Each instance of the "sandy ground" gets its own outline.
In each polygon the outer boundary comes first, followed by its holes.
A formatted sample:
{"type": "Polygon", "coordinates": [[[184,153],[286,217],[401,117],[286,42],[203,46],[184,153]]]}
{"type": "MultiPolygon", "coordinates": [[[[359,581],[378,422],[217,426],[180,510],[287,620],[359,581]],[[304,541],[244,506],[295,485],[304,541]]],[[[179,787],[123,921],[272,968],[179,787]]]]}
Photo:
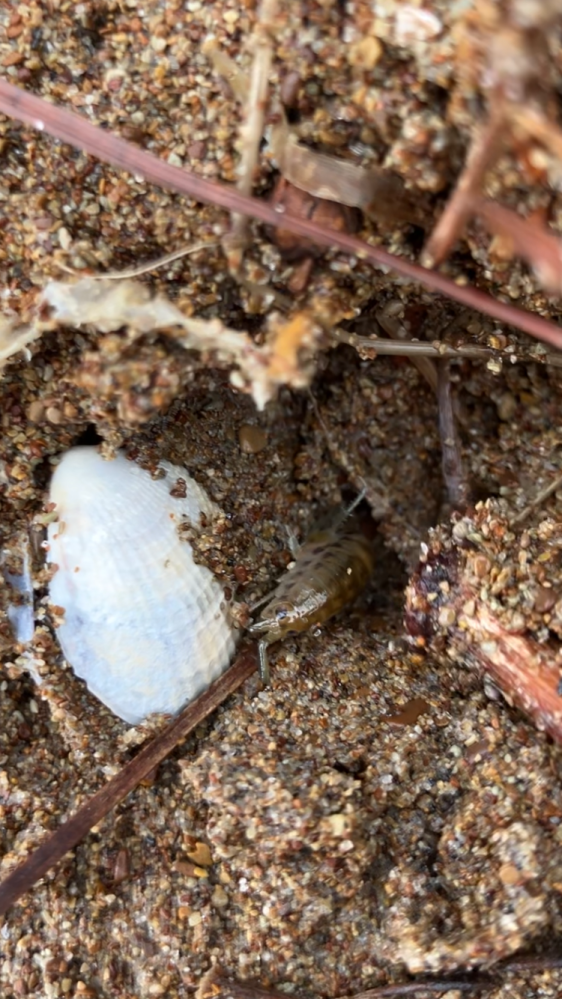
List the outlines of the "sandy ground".
{"type": "MultiPolygon", "coordinates": [[[[431,526],[447,523],[435,394],[407,359],[362,357],[349,345],[320,354],[311,395],[283,389],[262,413],[229,383],[229,373],[167,338],[147,335],[136,341],[88,328],[50,332],[8,363],[0,383],[2,543],[13,559],[31,534],[37,627],[31,655],[44,683],[37,688],[3,620],[0,694],[0,874],[5,874],[135,753],[135,736],[92,697],[62,661],[47,610],[39,523],[53,458],[76,442],[100,438],[150,464],[164,457],[187,467],[227,515],[206,559],[237,600],[252,600],[272,587],[290,560],[288,531],[304,536],[318,514],[366,486],[377,528],[377,572],[359,603],[322,628],[271,649],[272,687],[263,691],[256,676],[11,911],[0,926],[0,988],[4,997],[135,999],[189,997],[210,965],[288,992],[332,999],[425,972],[440,976],[493,966],[519,951],[551,955],[562,932],[562,885],[560,748],[503,699],[465,660],[411,646],[402,627],[404,587],[431,526]]],[[[225,51],[247,69],[254,3],[127,3],[27,4],[21,18],[11,3],[0,4],[0,63],[11,81],[63,104],[181,166],[227,181],[235,180],[238,107],[200,50],[211,30],[225,51]]],[[[457,174],[484,103],[458,51],[467,4],[427,3],[434,34],[398,37],[394,0],[373,4],[287,3],[275,41],[274,92],[290,71],[299,75],[298,125],[302,139],[345,159],[369,158],[396,170],[422,200],[428,228],[457,174]]],[[[363,337],[374,330],[381,309],[404,320],[413,336],[513,348],[513,362],[462,361],[451,368],[465,463],[477,499],[493,498],[506,522],[560,472],[561,376],[526,338],[339,254],[318,260],[302,302],[317,298],[363,337]]],[[[227,216],[155,189],[5,119],[0,125],[1,276],[5,311],[23,311],[49,276],[62,277],[54,261],[100,269],[135,266],[188,242],[220,240],[227,216]]],[[[228,275],[219,245],[143,279],[189,313],[262,336],[265,310],[228,275]]],[[[491,292],[558,317],[523,266],[494,257],[484,234],[474,226],[448,266],[491,292]]],[[[524,210],[560,211],[560,196],[507,153],[490,178],[490,194],[524,210]]],[[[562,972],[539,965],[526,971],[492,971],[490,997],[558,996],[562,972]]],[[[246,258],[246,276],[286,291],[293,268],[256,226],[246,258]]],[[[423,225],[379,223],[365,220],[362,235],[415,259],[423,241],[423,225]]],[[[525,523],[530,532],[548,523],[552,564],[547,588],[558,594],[560,497],[556,494],[525,523]]],[[[507,563],[518,555],[521,532],[507,538],[497,557],[507,563]]],[[[273,170],[264,157],[255,188],[265,194],[272,186],[273,170]]],[[[552,37],[552,64],[556,72],[561,55],[552,37]]]]}

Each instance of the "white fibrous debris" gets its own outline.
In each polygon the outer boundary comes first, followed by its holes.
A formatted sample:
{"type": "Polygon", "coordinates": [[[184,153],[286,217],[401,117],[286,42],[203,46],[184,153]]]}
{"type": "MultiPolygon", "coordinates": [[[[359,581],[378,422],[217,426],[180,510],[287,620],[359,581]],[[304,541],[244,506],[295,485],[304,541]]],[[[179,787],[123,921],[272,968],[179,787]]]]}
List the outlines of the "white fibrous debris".
{"type": "Polygon", "coordinates": [[[433,40],[443,32],[443,25],[440,19],[433,13],[426,9],[409,5],[398,7],[396,15],[395,26],[392,42],[398,46],[406,48],[416,43],[433,40]]]}
{"type": "MultiPolygon", "coordinates": [[[[162,294],[152,296],[150,290],[139,282],[128,280],[115,281],[88,277],[74,283],[49,281],[42,293],[41,304],[50,310],[50,321],[41,324],[42,329],[51,329],[59,324],[73,327],[90,326],[107,333],[126,327],[131,337],[155,331],[171,336],[187,349],[214,353],[219,364],[234,365],[239,369],[231,373],[231,381],[236,387],[249,391],[260,410],[274,397],[280,385],[290,385],[296,388],[305,387],[312,376],[312,368],[301,365],[295,347],[294,330],[299,327],[298,318],[289,319],[285,325],[291,329],[291,353],[285,357],[284,348],[288,339],[277,326],[269,340],[262,346],[256,345],[247,332],[231,330],[218,319],[200,320],[185,315],[162,294]]],[[[308,324],[303,325],[308,337],[308,324]]],[[[309,337],[304,347],[310,348],[309,337]]]]}

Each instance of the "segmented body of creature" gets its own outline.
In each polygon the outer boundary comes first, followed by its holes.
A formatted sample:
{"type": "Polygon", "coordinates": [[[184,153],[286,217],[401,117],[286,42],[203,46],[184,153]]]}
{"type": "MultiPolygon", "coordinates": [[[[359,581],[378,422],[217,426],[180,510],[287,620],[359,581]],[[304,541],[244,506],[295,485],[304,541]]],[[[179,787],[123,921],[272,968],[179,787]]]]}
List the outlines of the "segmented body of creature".
{"type": "Polygon", "coordinates": [[[282,578],[260,615],[260,619],[250,626],[249,631],[252,636],[260,636],[259,645],[260,672],[264,683],[269,683],[268,646],[292,633],[301,632],[322,624],[355,600],[368,582],[374,567],[374,555],[371,539],[362,531],[359,519],[345,516],[338,526],[331,529],[314,531],[295,554],[294,564],[282,578]]]}

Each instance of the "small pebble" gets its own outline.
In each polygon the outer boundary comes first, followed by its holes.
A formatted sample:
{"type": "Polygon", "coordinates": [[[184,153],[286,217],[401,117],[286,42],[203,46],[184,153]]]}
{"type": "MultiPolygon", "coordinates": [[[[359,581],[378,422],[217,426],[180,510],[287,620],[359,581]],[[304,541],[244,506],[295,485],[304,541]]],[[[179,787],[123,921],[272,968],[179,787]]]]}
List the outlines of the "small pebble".
{"type": "Polygon", "coordinates": [[[378,63],[383,53],[383,49],[381,44],[377,38],[372,36],[363,38],[350,48],[349,61],[351,65],[363,70],[372,70],[378,63]]]}
{"type": "Polygon", "coordinates": [[[60,424],[62,420],[62,414],[60,409],[53,406],[49,406],[46,411],[46,417],[49,422],[56,425],[60,424]]]}
{"type": "Polygon", "coordinates": [[[72,238],[70,232],[65,226],[61,226],[57,233],[58,238],[60,246],[63,250],[68,251],[72,242],[72,238]]]}
{"type": "Polygon", "coordinates": [[[242,452],[248,454],[257,454],[265,448],[267,443],[267,434],[261,429],[253,425],[245,424],[240,427],[239,434],[239,445],[242,452]]]}
{"type": "Polygon", "coordinates": [[[40,400],[34,400],[29,406],[27,410],[27,416],[30,422],[35,423],[41,422],[44,414],[44,403],[40,400]]]}

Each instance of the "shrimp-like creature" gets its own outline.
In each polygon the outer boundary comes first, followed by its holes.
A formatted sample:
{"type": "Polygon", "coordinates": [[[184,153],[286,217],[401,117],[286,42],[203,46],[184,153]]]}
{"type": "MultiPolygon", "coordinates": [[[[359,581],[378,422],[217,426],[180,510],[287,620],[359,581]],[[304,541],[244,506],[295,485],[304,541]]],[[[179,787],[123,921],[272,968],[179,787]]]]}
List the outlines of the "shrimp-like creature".
{"type": "Polygon", "coordinates": [[[354,601],[364,588],[374,569],[374,555],[372,542],[362,531],[358,518],[348,516],[362,499],[361,495],[333,528],[313,531],[302,546],[296,551],[294,563],[280,581],[260,615],[260,619],[247,629],[252,636],[259,636],[259,653],[260,673],[264,684],[269,684],[270,675],[267,653],[268,646],[292,633],[302,632],[323,623],[354,601]]]}

